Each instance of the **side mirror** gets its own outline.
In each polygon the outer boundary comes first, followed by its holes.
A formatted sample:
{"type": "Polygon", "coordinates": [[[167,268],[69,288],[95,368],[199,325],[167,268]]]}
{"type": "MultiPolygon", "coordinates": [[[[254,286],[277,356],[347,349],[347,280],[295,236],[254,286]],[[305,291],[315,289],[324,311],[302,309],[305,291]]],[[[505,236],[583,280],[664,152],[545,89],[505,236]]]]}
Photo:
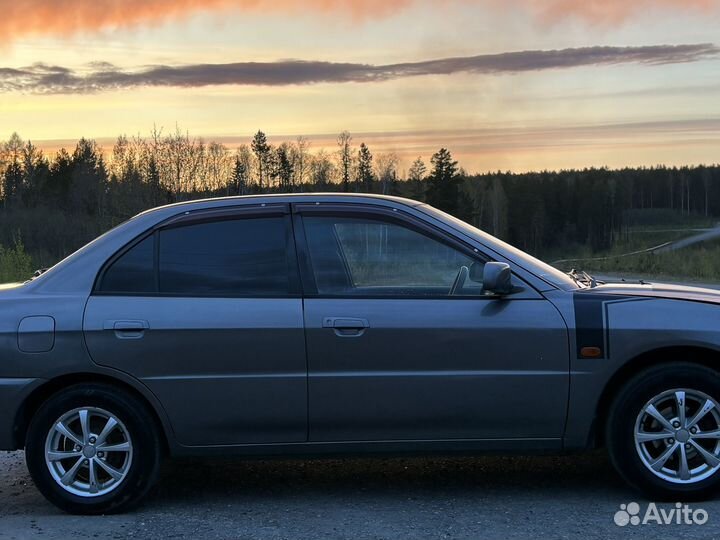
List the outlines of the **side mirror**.
{"type": "Polygon", "coordinates": [[[512,276],[510,266],[502,262],[488,262],[484,264],[482,281],[484,291],[490,293],[500,295],[506,295],[512,293],[512,276]]]}

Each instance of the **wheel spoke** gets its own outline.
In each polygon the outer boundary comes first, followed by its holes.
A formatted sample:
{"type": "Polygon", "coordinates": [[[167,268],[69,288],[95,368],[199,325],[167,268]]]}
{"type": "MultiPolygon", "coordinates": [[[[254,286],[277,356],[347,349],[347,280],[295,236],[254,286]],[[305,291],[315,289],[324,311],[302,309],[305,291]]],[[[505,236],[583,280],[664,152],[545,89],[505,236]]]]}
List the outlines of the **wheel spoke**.
{"type": "Polygon", "coordinates": [[[667,448],[659,457],[650,463],[652,468],[657,471],[661,470],[665,464],[668,460],[678,448],[678,444],[677,442],[667,448]]]}
{"type": "Polygon", "coordinates": [[[635,436],[638,443],[643,443],[661,440],[673,437],[673,433],[665,430],[664,430],[660,432],[636,432],[635,436]]]}
{"type": "Polygon", "coordinates": [[[47,454],[47,459],[51,461],[57,461],[70,458],[77,457],[81,457],[83,452],[77,451],[48,451],[47,454]]]}
{"type": "Polygon", "coordinates": [[[720,439],[720,430],[715,430],[711,431],[699,432],[691,436],[694,439],[720,439]]]}
{"type": "Polygon", "coordinates": [[[90,493],[94,494],[98,492],[98,485],[95,466],[97,460],[93,458],[89,462],[89,489],[90,493]]]}
{"type": "Polygon", "coordinates": [[[119,480],[123,477],[123,473],[119,470],[111,466],[101,459],[97,459],[96,462],[103,469],[115,480],[119,480]]]}
{"type": "Polygon", "coordinates": [[[113,417],[109,417],[103,429],[97,438],[97,445],[99,446],[103,444],[107,438],[110,433],[114,430],[118,423],[113,417]]]}
{"type": "Polygon", "coordinates": [[[709,412],[715,407],[714,403],[709,399],[705,401],[705,402],[700,410],[688,421],[687,425],[688,429],[694,426],[709,412]]]}
{"type": "Polygon", "coordinates": [[[668,419],[667,419],[659,412],[655,406],[651,404],[646,409],[646,413],[656,419],[663,427],[665,429],[669,431],[674,431],[673,427],[670,423],[668,419]]]}
{"type": "Polygon", "coordinates": [[[680,426],[685,426],[686,420],[686,395],[684,391],[675,391],[675,397],[678,419],[680,423],[680,426]]]}
{"type": "Polygon", "coordinates": [[[711,467],[717,467],[720,463],[720,459],[716,456],[698,444],[694,440],[690,440],[691,445],[702,455],[706,463],[711,467]]]}
{"type": "Polygon", "coordinates": [[[89,414],[88,410],[83,409],[78,412],[82,433],[83,441],[84,445],[88,443],[90,433],[89,428],[89,414]]]}
{"type": "Polygon", "coordinates": [[[100,446],[96,448],[100,451],[107,452],[128,452],[132,449],[128,442],[124,442],[119,444],[100,446]]]}
{"type": "Polygon", "coordinates": [[[59,432],[67,438],[74,442],[75,444],[80,446],[84,445],[83,440],[74,433],[62,422],[58,422],[55,426],[55,430],[59,432]]]}
{"type": "Polygon", "coordinates": [[[78,471],[83,463],[84,458],[80,457],[72,467],[62,476],[61,480],[62,484],[66,485],[70,485],[74,480],[76,476],[78,471]]]}
{"type": "Polygon", "coordinates": [[[678,474],[682,480],[690,480],[690,474],[689,467],[685,445],[679,445],[680,453],[679,465],[678,474]]]}

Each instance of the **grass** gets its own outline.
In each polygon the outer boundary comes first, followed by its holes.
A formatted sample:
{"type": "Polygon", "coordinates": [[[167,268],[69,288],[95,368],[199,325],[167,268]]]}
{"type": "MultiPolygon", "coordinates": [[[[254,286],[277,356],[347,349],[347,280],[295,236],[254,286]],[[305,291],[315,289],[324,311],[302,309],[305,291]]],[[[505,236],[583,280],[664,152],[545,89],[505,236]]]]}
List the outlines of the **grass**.
{"type": "Polygon", "coordinates": [[[20,281],[24,281],[30,278],[33,273],[33,265],[31,256],[26,253],[21,240],[17,240],[12,248],[6,248],[0,244],[0,283],[4,283],[20,281]]]}
{"type": "Polygon", "coordinates": [[[610,250],[595,253],[583,248],[575,249],[560,261],[555,261],[554,266],[566,271],[572,268],[588,271],[593,274],[614,274],[633,277],[662,278],[687,281],[704,281],[711,282],[720,281],[720,241],[716,240],[696,244],[680,250],[661,253],[643,252],[641,251],[695,234],[689,227],[687,231],[653,231],[643,227],[643,231],[631,231],[627,238],[616,243],[610,250]]]}
{"type": "Polygon", "coordinates": [[[681,250],[656,254],[649,253],[619,258],[612,257],[601,261],[591,261],[587,263],[587,270],[595,273],[620,274],[632,274],[639,277],[666,277],[684,280],[720,282],[720,246],[716,243],[709,243],[705,245],[692,246],[681,250]]]}

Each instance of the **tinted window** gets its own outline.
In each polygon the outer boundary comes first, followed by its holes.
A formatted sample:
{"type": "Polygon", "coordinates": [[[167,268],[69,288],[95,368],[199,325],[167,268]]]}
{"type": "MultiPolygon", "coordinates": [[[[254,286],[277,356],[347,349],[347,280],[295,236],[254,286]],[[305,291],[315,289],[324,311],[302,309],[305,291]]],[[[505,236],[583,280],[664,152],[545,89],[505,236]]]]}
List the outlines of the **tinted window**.
{"type": "Polygon", "coordinates": [[[201,223],[163,230],[159,233],[159,281],[160,293],[223,296],[244,296],[287,295],[290,291],[289,273],[285,221],[280,217],[241,219],[201,223]]]}
{"type": "Polygon", "coordinates": [[[153,262],[154,258],[154,245],[153,236],[150,236],[133,247],[120,257],[108,268],[102,280],[100,290],[104,292],[127,293],[149,293],[155,291],[155,282],[153,262]]]}
{"type": "MultiPolygon", "coordinates": [[[[447,296],[463,267],[473,268],[476,277],[482,272],[481,262],[438,240],[405,226],[378,220],[322,217],[306,217],[304,221],[314,275],[319,294],[420,295],[447,296]]],[[[481,283],[467,278],[455,294],[468,295],[478,295],[483,293],[481,283]]]]}

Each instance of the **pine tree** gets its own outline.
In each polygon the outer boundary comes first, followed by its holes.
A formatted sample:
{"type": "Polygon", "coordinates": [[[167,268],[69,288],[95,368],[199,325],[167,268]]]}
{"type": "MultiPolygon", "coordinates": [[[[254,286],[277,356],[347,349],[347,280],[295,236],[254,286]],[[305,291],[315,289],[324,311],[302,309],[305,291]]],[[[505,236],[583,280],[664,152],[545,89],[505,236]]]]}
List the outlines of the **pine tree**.
{"type": "Polygon", "coordinates": [[[412,164],[408,172],[408,180],[414,182],[420,182],[424,179],[427,172],[427,169],[425,164],[421,157],[418,157],[412,164]]]}
{"type": "Polygon", "coordinates": [[[268,175],[270,151],[271,151],[265,133],[259,130],[255,135],[252,141],[251,147],[256,156],[258,165],[258,177],[259,187],[262,191],[264,181],[268,175]]]}
{"type": "Polygon", "coordinates": [[[343,191],[348,192],[350,187],[350,173],[352,165],[351,147],[352,137],[348,131],[342,131],[338,137],[337,142],[339,149],[339,156],[341,179],[343,191]]]}
{"type": "Polygon", "coordinates": [[[458,175],[458,162],[453,160],[451,153],[446,148],[442,148],[432,156],[431,161],[433,168],[428,180],[428,187],[426,199],[429,204],[452,214],[457,212],[460,179],[458,175]]]}
{"type": "Polygon", "coordinates": [[[375,180],[373,170],[373,156],[369,149],[365,143],[361,143],[358,155],[357,186],[357,191],[363,191],[367,193],[371,193],[374,180],[375,180]]]}
{"type": "Polygon", "coordinates": [[[425,189],[423,185],[427,172],[427,168],[421,157],[418,157],[412,164],[408,172],[409,196],[414,199],[420,200],[424,200],[425,196],[425,189]]]}
{"type": "Polygon", "coordinates": [[[232,175],[232,195],[243,195],[246,193],[248,181],[248,171],[245,164],[239,155],[236,155],[232,175]]]}
{"type": "Polygon", "coordinates": [[[276,152],[277,174],[280,182],[280,186],[285,190],[289,189],[292,183],[294,169],[290,158],[288,146],[285,142],[277,148],[276,152]]]}

